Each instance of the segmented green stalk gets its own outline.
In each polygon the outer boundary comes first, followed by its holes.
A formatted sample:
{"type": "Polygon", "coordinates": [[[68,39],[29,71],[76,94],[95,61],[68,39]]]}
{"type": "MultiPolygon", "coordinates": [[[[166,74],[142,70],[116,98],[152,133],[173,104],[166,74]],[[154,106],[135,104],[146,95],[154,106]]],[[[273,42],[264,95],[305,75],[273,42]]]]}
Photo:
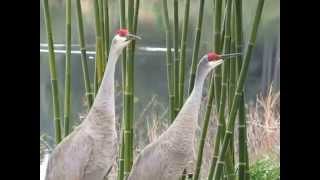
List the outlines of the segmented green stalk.
{"type": "Polygon", "coordinates": [[[105,60],[106,62],[108,58],[110,45],[109,46],[110,41],[109,32],[110,34],[109,25],[110,27],[109,22],[109,0],[103,0],[104,16],[104,37],[105,41],[104,39],[105,49],[104,51],[105,55],[105,60]]]}
{"type": "Polygon", "coordinates": [[[178,87],[179,79],[179,38],[179,13],[178,9],[179,7],[178,0],[174,0],[173,2],[174,22],[174,35],[173,33],[174,39],[174,62],[173,66],[174,85],[174,89],[175,98],[174,100],[175,102],[174,107],[175,105],[174,111],[174,115],[175,117],[178,113],[180,109],[179,106],[179,85],[178,87]]]}
{"type": "Polygon", "coordinates": [[[200,44],[201,35],[203,18],[204,6],[204,0],[200,0],[198,15],[198,21],[197,25],[195,38],[194,43],[194,47],[192,57],[191,68],[190,73],[189,88],[188,90],[189,94],[192,92],[194,85],[196,69],[197,64],[199,56],[198,58],[198,56],[200,44]]]}
{"type": "MultiPolygon", "coordinates": [[[[133,97],[134,91],[134,56],[133,45],[131,42],[128,46],[127,50],[126,67],[126,79],[124,97],[125,101],[124,102],[124,112],[125,110],[124,119],[124,124],[125,128],[124,135],[125,153],[124,158],[124,176],[125,178],[129,175],[133,161],[133,129],[134,107],[133,97]]],[[[128,2],[128,28],[129,32],[133,32],[134,31],[133,27],[134,19],[134,1],[130,0],[128,2]]]]}
{"type": "MultiPolygon", "coordinates": [[[[217,134],[218,134],[215,139],[215,144],[211,167],[209,174],[209,179],[211,179],[213,175],[213,171],[215,166],[216,166],[217,161],[217,157],[219,150],[221,139],[223,136],[225,132],[225,123],[226,125],[225,118],[225,112],[227,109],[227,104],[228,106],[227,100],[228,85],[230,77],[230,60],[225,60],[222,71],[222,79],[220,95],[219,97],[220,101],[218,107],[219,107],[218,116],[219,123],[218,124],[218,130],[217,134]]],[[[224,52],[226,54],[230,53],[231,43],[231,14],[232,0],[228,0],[227,3],[226,7],[224,24],[225,34],[223,46],[224,52]]],[[[234,168],[232,160],[232,147],[229,146],[228,151],[228,155],[226,165],[226,175],[228,179],[234,179],[233,175],[234,173],[234,168]]]]}
{"type": "Polygon", "coordinates": [[[254,19],[253,28],[251,32],[250,41],[249,41],[246,53],[244,57],[244,62],[243,62],[241,70],[237,84],[234,98],[229,116],[227,125],[227,129],[224,137],[222,146],[219,153],[218,163],[216,167],[215,166],[214,180],[220,180],[222,173],[223,161],[224,163],[227,148],[230,142],[231,137],[233,136],[234,128],[235,121],[237,113],[241,98],[241,95],[243,91],[247,74],[248,69],[252,53],[253,48],[256,40],[257,32],[261,17],[264,3],[264,0],[259,0],[258,3],[256,14],[254,19]]]}
{"type": "Polygon", "coordinates": [[[95,15],[96,33],[96,72],[97,78],[96,91],[97,93],[98,87],[99,87],[102,80],[103,74],[103,68],[102,57],[103,59],[102,50],[102,38],[100,22],[99,2],[99,0],[94,0],[94,9],[95,15]]]}
{"type": "MultiPolygon", "coordinates": [[[[198,148],[198,152],[197,156],[196,167],[193,179],[196,180],[199,178],[201,168],[202,160],[203,148],[205,143],[205,139],[207,135],[209,121],[212,109],[212,105],[214,92],[213,73],[212,75],[209,90],[208,100],[204,117],[204,120],[202,128],[200,140],[198,148]]],[[[220,34],[215,34],[214,44],[215,52],[219,53],[221,50],[219,43],[220,43],[220,35],[222,34],[218,33],[220,34]]],[[[221,5],[221,0],[216,0],[215,3],[218,3],[215,7],[219,7],[221,8],[217,8],[216,11],[215,17],[220,16],[221,16],[221,9],[222,6],[218,6],[219,4],[220,3],[221,5]]],[[[195,74],[192,74],[192,69],[191,71],[189,91],[192,90],[195,76],[195,74]]],[[[218,23],[216,27],[215,26],[215,31],[219,31],[217,29],[218,27],[220,32],[221,23],[219,23],[221,21],[220,18],[216,18],[215,23],[219,22],[218,23]]],[[[196,48],[199,45],[195,45],[194,53],[198,54],[198,52],[195,52],[196,48]]],[[[193,60],[192,63],[194,63],[193,60]]]]}
{"type": "MultiPolygon", "coordinates": [[[[215,28],[214,33],[214,48],[216,53],[220,53],[221,48],[223,47],[222,44],[223,44],[222,29],[223,27],[221,22],[222,10],[222,0],[215,0],[215,8],[216,6],[214,25],[215,28]]],[[[217,67],[212,75],[211,79],[212,80],[210,81],[214,83],[210,83],[210,90],[212,87],[212,92],[214,89],[214,93],[215,94],[211,93],[213,97],[214,94],[216,105],[216,110],[218,113],[219,109],[221,89],[221,66],[219,67],[217,67]]]]}
{"type": "Polygon", "coordinates": [[[78,23],[79,38],[81,55],[81,61],[83,76],[84,83],[85,87],[86,95],[88,103],[89,108],[90,108],[93,102],[93,93],[91,90],[90,80],[89,77],[87,61],[86,53],[85,40],[84,35],[83,20],[82,15],[81,4],[80,0],[76,0],[77,13],[78,23]]]}
{"type": "MultiPolygon", "coordinates": [[[[137,32],[138,24],[139,10],[140,4],[140,0],[135,0],[135,5],[134,18],[133,29],[133,33],[136,34],[137,32]]],[[[135,41],[131,42],[133,43],[133,51],[135,51],[135,47],[136,43],[135,41]]]]}
{"type": "Polygon", "coordinates": [[[71,112],[71,0],[66,0],[66,47],[65,66],[65,84],[64,111],[64,137],[66,137],[69,133],[70,120],[71,112]]]}
{"type": "Polygon", "coordinates": [[[59,92],[57,79],[56,66],[54,50],[53,43],[53,34],[52,30],[50,12],[48,4],[48,0],[43,0],[43,6],[45,15],[45,19],[47,34],[48,43],[49,55],[49,66],[51,82],[52,91],[53,105],[53,111],[55,131],[55,141],[57,145],[61,140],[61,122],[59,102],[59,92]]]}
{"type": "Polygon", "coordinates": [[[105,29],[104,20],[104,3],[103,1],[105,0],[99,0],[99,5],[98,3],[99,9],[99,17],[101,32],[101,46],[100,44],[101,50],[101,59],[102,71],[102,75],[104,72],[106,63],[105,50],[105,41],[106,43],[105,36],[105,31],[104,27],[105,29]]]}
{"type": "Polygon", "coordinates": [[[190,4],[190,0],[186,0],[185,5],[185,10],[183,27],[181,43],[180,61],[179,68],[179,107],[178,105],[179,111],[182,106],[184,101],[184,90],[185,72],[185,68],[186,54],[187,36],[188,29],[189,15],[190,4]]]}
{"type": "MultiPolygon", "coordinates": [[[[119,180],[123,180],[124,178],[124,157],[125,153],[124,134],[125,130],[124,123],[125,122],[124,115],[126,112],[124,108],[122,110],[122,116],[121,127],[122,131],[121,144],[120,143],[121,148],[119,157],[118,168],[118,174],[117,179],[119,180]]],[[[122,89],[124,93],[125,92],[126,76],[126,50],[125,48],[122,52],[122,89]]],[[[120,13],[120,26],[121,28],[125,28],[126,26],[125,0],[121,0],[119,1],[120,13]]],[[[123,92],[123,105],[125,104],[125,95],[123,92]]]]}
{"type": "Polygon", "coordinates": [[[174,81],[173,74],[173,68],[172,55],[171,46],[172,48],[171,41],[172,41],[171,34],[170,26],[169,17],[168,13],[167,0],[162,0],[163,2],[163,19],[166,35],[166,45],[167,49],[166,54],[167,74],[168,89],[169,99],[169,123],[173,122],[174,118],[175,118],[174,113],[174,98],[175,100],[173,85],[174,81]]]}

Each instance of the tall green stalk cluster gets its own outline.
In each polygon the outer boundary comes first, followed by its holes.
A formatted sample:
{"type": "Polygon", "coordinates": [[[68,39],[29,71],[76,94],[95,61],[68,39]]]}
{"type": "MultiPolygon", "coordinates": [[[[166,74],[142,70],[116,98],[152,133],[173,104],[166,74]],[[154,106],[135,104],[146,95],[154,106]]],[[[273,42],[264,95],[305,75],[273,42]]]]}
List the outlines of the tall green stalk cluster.
{"type": "MultiPolygon", "coordinates": [[[[129,175],[133,162],[134,148],[133,144],[133,140],[134,134],[133,136],[134,110],[134,60],[135,46],[135,42],[130,43],[124,56],[126,55],[123,67],[125,72],[123,74],[124,76],[123,80],[124,90],[124,106],[122,126],[123,134],[122,132],[123,138],[121,146],[120,158],[124,162],[119,162],[120,168],[120,172],[118,173],[121,177],[125,178],[129,175]]],[[[129,32],[133,33],[137,32],[140,1],[138,0],[132,1],[134,0],[128,0],[127,13],[127,20],[125,17],[121,17],[121,24],[122,28],[126,23],[129,32]]],[[[125,1],[120,1],[120,16],[126,16],[125,9],[125,1]]]]}
{"type": "MultiPolygon", "coordinates": [[[[209,171],[208,180],[232,179],[248,179],[248,167],[249,167],[246,137],[246,128],[244,92],[244,87],[248,66],[255,41],[258,27],[263,7],[264,1],[259,0],[250,41],[245,53],[244,60],[242,63],[242,56],[232,58],[233,60],[226,60],[222,66],[216,69],[211,78],[209,89],[209,95],[200,139],[198,149],[198,153],[194,176],[194,180],[200,179],[200,173],[202,161],[202,156],[211,112],[214,106],[217,113],[218,128],[217,133],[214,139],[214,148],[209,171]],[[234,146],[234,125],[238,114],[239,143],[238,166],[236,167],[234,146]],[[236,172],[236,168],[239,170],[236,172]]],[[[243,53],[242,10],[242,0],[215,0],[214,5],[214,52],[225,54],[239,52],[243,53]]]]}
{"type": "Polygon", "coordinates": [[[60,114],[59,95],[59,91],[57,77],[55,57],[53,37],[50,12],[48,2],[48,0],[43,0],[43,7],[45,15],[45,21],[47,34],[49,53],[49,66],[51,82],[51,86],[53,102],[53,111],[55,131],[55,141],[57,145],[62,139],[61,116],[60,114]]]}
{"type": "MultiPolygon", "coordinates": [[[[58,143],[70,133],[70,128],[72,124],[71,119],[71,53],[71,45],[72,41],[71,28],[72,21],[71,17],[72,11],[71,7],[72,5],[72,0],[66,0],[66,24],[65,31],[66,35],[65,42],[66,46],[65,63],[64,110],[64,117],[62,122],[59,103],[59,90],[58,86],[56,68],[52,27],[48,0],[43,0],[42,2],[44,10],[48,41],[49,53],[49,64],[51,81],[52,87],[53,107],[55,127],[55,137],[56,143],[58,143]]],[[[97,39],[96,53],[95,78],[94,92],[92,90],[89,74],[86,51],[83,19],[82,15],[81,2],[80,0],[76,0],[76,15],[78,23],[78,31],[81,56],[81,60],[83,79],[85,90],[85,95],[87,99],[88,107],[89,109],[92,105],[94,100],[94,94],[98,88],[103,75],[109,48],[109,25],[108,4],[108,0],[98,0],[94,1],[96,25],[96,41],[97,39]]]]}

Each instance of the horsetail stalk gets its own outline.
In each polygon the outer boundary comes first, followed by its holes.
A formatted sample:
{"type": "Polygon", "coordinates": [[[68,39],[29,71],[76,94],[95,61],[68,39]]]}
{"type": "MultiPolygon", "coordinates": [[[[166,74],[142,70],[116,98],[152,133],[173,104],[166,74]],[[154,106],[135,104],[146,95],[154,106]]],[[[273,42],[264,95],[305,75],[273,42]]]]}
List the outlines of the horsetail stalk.
{"type": "MultiPolygon", "coordinates": [[[[125,153],[124,134],[125,130],[124,123],[125,119],[124,118],[125,110],[123,107],[122,113],[121,130],[122,128],[121,146],[119,162],[118,161],[119,165],[118,169],[119,169],[117,178],[119,179],[117,180],[123,180],[124,176],[124,159],[125,153]]],[[[119,1],[120,13],[120,27],[125,29],[126,25],[125,0],[121,0],[119,1]]],[[[124,49],[122,53],[122,89],[124,93],[125,92],[126,76],[126,49],[124,49]]],[[[123,105],[125,104],[125,96],[123,92],[123,105]]]]}
{"type": "Polygon", "coordinates": [[[90,80],[89,77],[87,61],[86,54],[85,40],[84,35],[83,20],[82,15],[81,4],[80,0],[76,0],[76,4],[78,23],[79,39],[80,43],[81,59],[81,61],[82,69],[85,88],[86,94],[85,92],[87,99],[89,108],[90,108],[93,102],[93,93],[91,90],[90,80]]]}
{"type": "Polygon", "coordinates": [[[240,98],[240,103],[238,115],[239,119],[239,123],[238,127],[239,137],[238,136],[239,144],[239,167],[238,174],[239,180],[246,180],[246,167],[248,163],[247,159],[246,158],[246,150],[247,146],[246,133],[246,119],[245,115],[246,113],[244,103],[244,95],[243,92],[240,98]]]}
{"type": "MultiPolygon", "coordinates": [[[[249,180],[249,176],[247,176],[247,170],[246,172],[249,163],[248,160],[247,147],[246,118],[245,103],[244,92],[242,92],[240,99],[240,103],[239,107],[238,116],[239,121],[238,130],[239,134],[238,139],[239,158],[238,179],[241,180],[249,180]]],[[[235,47],[238,53],[242,51],[243,43],[242,21],[242,0],[235,0],[235,4],[234,2],[235,8],[235,32],[236,38],[235,47]]],[[[239,74],[241,69],[242,61],[242,56],[238,56],[237,58],[238,58],[236,62],[236,78],[239,74]]]]}
{"type": "Polygon", "coordinates": [[[234,128],[235,121],[237,113],[241,98],[241,95],[243,91],[247,74],[248,69],[252,53],[253,48],[256,40],[257,34],[257,32],[259,25],[262,13],[264,2],[264,0],[259,0],[258,2],[256,14],[254,20],[253,27],[251,32],[250,39],[244,59],[239,77],[236,88],[235,95],[232,105],[227,126],[227,129],[224,137],[222,146],[219,153],[218,163],[216,167],[215,166],[214,180],[220,180],[222,173],[222,165],[225,159],[226,151],[228,146],[230,142],[230,138],[233,136],[234,128]]]}
{"type": "MultiPolygon", "coordinates": [[[[226,104],[227,96],[228,81],[229,75],[229,65],[230,63],[228,59],[227,61],[225,61],[222,67],[222,75],[221,90],[218,91],[222,94],[219,95],[219,101],[220,99],[218,106],[220,107],[218,113],[218,130],[217,135],[214,142],[214,152],[211,164],[211,168],[209,174],[209,179],[211,179],[213,175],[213,171],[215,166],[217,162],[217,158],[219,151],[221,140],[225,132],[225,111],[227,103],[226,104]]],[[[227,2],[227,6],[225,20],[225,28],[224,26],[225,32],[224,43],[223,50],[225,54],[230,52],[231,30],[231,21],[230,23],[231,17],[231,8],[232,2],[233,1],[229,0],[227,2]]],[[[227,170],[228,174],[230,169],[230,164],[228,164],[228,172],[227,170]]],[[[230,161],[227,162],[230,163],[230,161]]]]}
{"type": "Polygon", "coordinates": [[[171,34],[169,18],[168,11],[167,0],[162,0],[163,2],[163,18],[166,35],[166,45],[167,49],[166,53],[167,73],[168,91],[169,95],[169,123],[173,122],[174,118],[175,118],[174,113],[174,99],[175,99],[173,86],[174,80],[173,75],[172,54],[171,47],[172,47],[171,43],[172,39],[171,38],[171,34]]]}
{"type": "Polygon", "coordinates": [[[184,19],[182,36],[181,43],[180,61],[179,68],[179,106],[178,108],[180,109],[182,107],[184,99],[184,89],[185,73],[185,69],[186,53],[187,35],[188,30],[189,14],[190,4],[190,0],[186,0],[185,5],[185,10],[184,19]]]}
{"type": "MultiPolygon", "coordinates": [[[[125,125],[124,138],[125,149],[124,160],[124,176],[125,178],[129,175],[133,161],[133,128],[134,106],[133,98],[134,90],[134,56],[133,45],[131,42],[128,46],[127,50],[126,67],[126,77],[124,97],[124,113],[125,111],[124,118],[124,127],[125,125]]],[[[134,1],[130,0],[128,2],[128,28],[129,32],[133,32],[134,31],[133,26],[134,20],[133,15],[134,17],[134,1]]]]}
{"type": "MultiPolygon", "coordinates": [[[[203,149],[207,132],[208,126],[209,121],[212,109],[213,100],[214,96],[214,86],[213,79],[214,81],[214,76],[212,75],[211,77],[209,90],[208,101],[206,107],[206,109],[204,119],[204,123],[202,128],[201,137],[199,144],[197,159],[195,172],[194,176],[194,180],[197,180],[199,177],[201,168],[202,160],[203,149]]],[[[214,47],[214,51],[218,53],[220,53],[221,49],[220,43],[221,35],[221,20],[220,16],[221,16],[222,1],[220,0],[216,0],[215,3],[216,10],[215,13],[215,26],[214,47]]],[[[199,47],[200,35],[202,24],[201,26],[202,18],[203,14],[201,13],[201,17],[199,13],[199,15],[199,18],[197,32],[199,32],[199,36],[197,40],[197,34],[196,37],[195,44],[195,48],[193,54],[192,67],[194,66],[196,57],[198,53],[199,47]]],[[[189,86],[189,94],[192,90],[195,76],[195,71],[191,70],[191,74],[189,86]]],[[[204,0],[203,0],[199,2],[203,2],[202,6],[200,4],[200,8],[204,6],[204,0]]],[[[220,129],[221,132],[221,127],[218,126],[218,133],[220,129]]],[[[214,148],[218,147],[217,143],[216,143],[214,148]]],[[[219,137],[219,132],[216,136],[219,137]]],[[[198,13],[202,12],[203,10],[198,11],[200,12],[198,13]]],[[[219,67],[215,68],[218,69],[219,67]]]]}
{"type": "Polygon", "coordinates": [[[100,22],[99,2],[99,1],[100,0],[94,0],[94,8],[95,16],[96,34],[96,74],[97,76],[96,93],[98,89],[97,87],[99,87],[102,80],[103,73],[103,69],[102,58],[103,58],[102,53],[102,38],[100,22]]]}
{"type": "Polygon", "coordinates": [[[51,24],[50,10],[49,9],[48,0],[43,0],[43,5],[45,16],[45,22],[46,26],[48,43],[49,55],[49,66],[51,82],[52,91],[53,105],[54,120],[55,132],[55,141],[57,145],[61,140],[61,128],[59,100],[59,92],[57,79],[56,66],[54,50],[53,43],[53,34],[51,24]]]}
{"type": "Polygon", "coordinates": [[[105,29],[104,20],[104,5],[103,1],[105,0],[99,0],[98,4],[99,12],[100,23],[101,33],[101,46],[100,44],[101,50],[101,61],[102,71],[102,75],[104,72],[106,63],[105,52],[105,31],[104,27],[105,29]]]}
{"type": "MultiPolygon", "coordinates": [[[[225,132],[225,124],[226,124],[225,120],[226,116],[225,117],[225,112],[227,109],[227,98],[228,86],[228,82],[230,78],[230,62],[231,61],[227,60],[223,63],[222,70],[222,82],[221,86],[220,105],[218,120],[219,120],[219,124],[222,124],[223,128],[222,127],[221,131],[222,136],[225,132]]],[[[226,13],[225,20],[225,25],[224,30],[225,28],[224,44],[223,48],[224,54],[228,54],[230,53],[231,43],[231,14],[232,0],[227,0],[227,7],[225,13],[226,13]]],[[[232,161],[232,148],[230,145],[228,148],[227,160],[225,164],[226,169],[226,173],[227,179],[231,179],[232,180],[234,179],[233,175],[234,171],[234,169],[232,161]]]]}
{"type": "Polygon", "coordinates": [[[65,84],[64,111],[64,137],[66,137],[69,133],[70,120],[71,110],[71,0],[67,0],[66,3],[66,47],[65,66],[65,84]]]}
{"type": "Polygon", "coordinates": [[[201,0],[200,2],[198,14],[198,21],[196,30],[196,34],[194,42],[194,47],[192,57],[191,67],[189,84],[189,88],[188,90],[189,94],[192,92],[194,85],[196,69],[198,58],[199,49],[200,45],[201,34],[203,18],[204,6],[204,0],[201,0]]]}
{"type": "MultiPolygon", "coordinates": [[[[134,16],[133,29],[133,33],[135,34],[137,33],[138,23],[139,10],[140,4],[140,0],[135,0],[135,7],[134,16]]],[[[133,43],[133,51],[135,51],[135,47],[136,43],[135,41],[131,42],[133,43]]]]}
{"type": "Polygon", "coordinates": [[[179,7],[178,0],[174,0],[173,3],[174,23],[174,61],[173,68],[174,86],[174,91],[175,97],[174,102],[175,100],[174,106],[175,106],[174,111],[174,115],[175,117],[178,113],[180,109],[179,102],[180,97],[179,96],[179,88],[178,84],[179,80],[179,13],[178,9],[179,7]]]}
{"type": "MultiPolygon", "coordinates": [[[[109,20],[109,1],[107,0],[103,0],[104,16],[104,39],[105,49],[104,51],[105,57],[108,57],[110,45],[109,47],[109,44],[110,39],[109,34],[110,32],[109,27],[110,29],[109,20]]],[[[106,62],[108,58],[105,58],[105,60],[106,62]]]]}
{"type": "MultiPolygon", "coordinates": [[[[214,33],[214,48],[217,53],[220,53],[221,48],[223,47],[222,45],[223,41],[221,41],[222,37],[221,38],[222,28],[221,18],[222,12],[222,0],[215,0],[215,7],[216,7],[214,24],[215,28],[214,33]]],[[[217,113],[219,110],[220,95],[221,85],[221,66],[219,67],[217,67],[213,74],[212,74],[209,93],[210,93],[212,97],[214,95],[215,97],[217,113]],[[214,94],[210,92],[214,90],[214,94]]],[[[207,111],[211,111],[211,107],[209,110],[207,107],[207,111]]],[[[211,102],[207,102],[211,104],[212,104],[212,100],[211,102]]]]}

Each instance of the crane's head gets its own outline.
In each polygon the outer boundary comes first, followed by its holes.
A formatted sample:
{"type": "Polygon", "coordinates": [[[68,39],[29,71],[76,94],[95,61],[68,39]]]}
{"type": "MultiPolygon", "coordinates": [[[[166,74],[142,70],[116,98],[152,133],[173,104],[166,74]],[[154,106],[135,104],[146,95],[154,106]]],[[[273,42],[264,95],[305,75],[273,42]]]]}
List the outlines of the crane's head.
{"type": "Polygon", "coordinates": [[[221,55],[214,52],[210,52],[208,53],[202,57],[199,63],[198,68],[198,73],[206,75],[212,70],[217,67],[224,62],[225,59],[236,56],[241,55],[241,53],[237,53],[227,54],[221,55]]]}
{"type": "Polygon", "coordinates": [[[214,52],[210,52],[205,56],[205,60],[206,59],[208,64],[212,69],[218,66],[223,63],[223,62],[225,59],[241,55],[241,53],[237,53],[225,54],[221,55],[214,52]]]}
{"type": "Polygon", "coordinates": [[[113,46],[119,50],[121,50],[126,47],[127,47],[129,43],[133,40],[137,40],[142,38],[141,37],[128,33],[130,32],[126,29],[120,29],[116,31],[116,34],[112,41],[112,46],[113,46]]]}

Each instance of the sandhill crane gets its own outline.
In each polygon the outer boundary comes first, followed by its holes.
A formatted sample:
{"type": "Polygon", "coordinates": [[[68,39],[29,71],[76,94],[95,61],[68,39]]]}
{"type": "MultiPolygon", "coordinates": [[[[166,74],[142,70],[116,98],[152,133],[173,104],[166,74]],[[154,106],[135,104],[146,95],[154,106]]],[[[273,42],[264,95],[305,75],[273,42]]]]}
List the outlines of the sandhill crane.
{"type": "Polygon", "coordinates": [[[197,124],[198,115],[200,107],[202,92],[202,88],[206,77],[210,71],[222,63],[223,63],[223,58],[238,55],[240,54],[237,53],[225,55],[219,55],[212,52],[202,57],[198,65],[197,70],[194,88],[180,111],[174,121],[166,131],[160,135],[158,139],[146,146],[137,157],[133,165],[132,170],[127,180],[177,180],[182,175],[183,169],[187,168],[187,164],[194,159],[194,141],[197,124]]]}
{"type": "Polygon", "coordinates": [[[119,29],[112,41],[108,61],[102,81],[94,102],[85,120],[69,135],[59,144],[57,146],[50,157],[47,168],[46,180],[102,180],[111,169],[114,163],[117,153],[117,146],[118,144],[115,123],[114,88],[114,75],[116,63],[122,51],[132,40],[139,39],[141,38],[139,37],[128,33],[128,30],[124,29],[119,29]]]}

